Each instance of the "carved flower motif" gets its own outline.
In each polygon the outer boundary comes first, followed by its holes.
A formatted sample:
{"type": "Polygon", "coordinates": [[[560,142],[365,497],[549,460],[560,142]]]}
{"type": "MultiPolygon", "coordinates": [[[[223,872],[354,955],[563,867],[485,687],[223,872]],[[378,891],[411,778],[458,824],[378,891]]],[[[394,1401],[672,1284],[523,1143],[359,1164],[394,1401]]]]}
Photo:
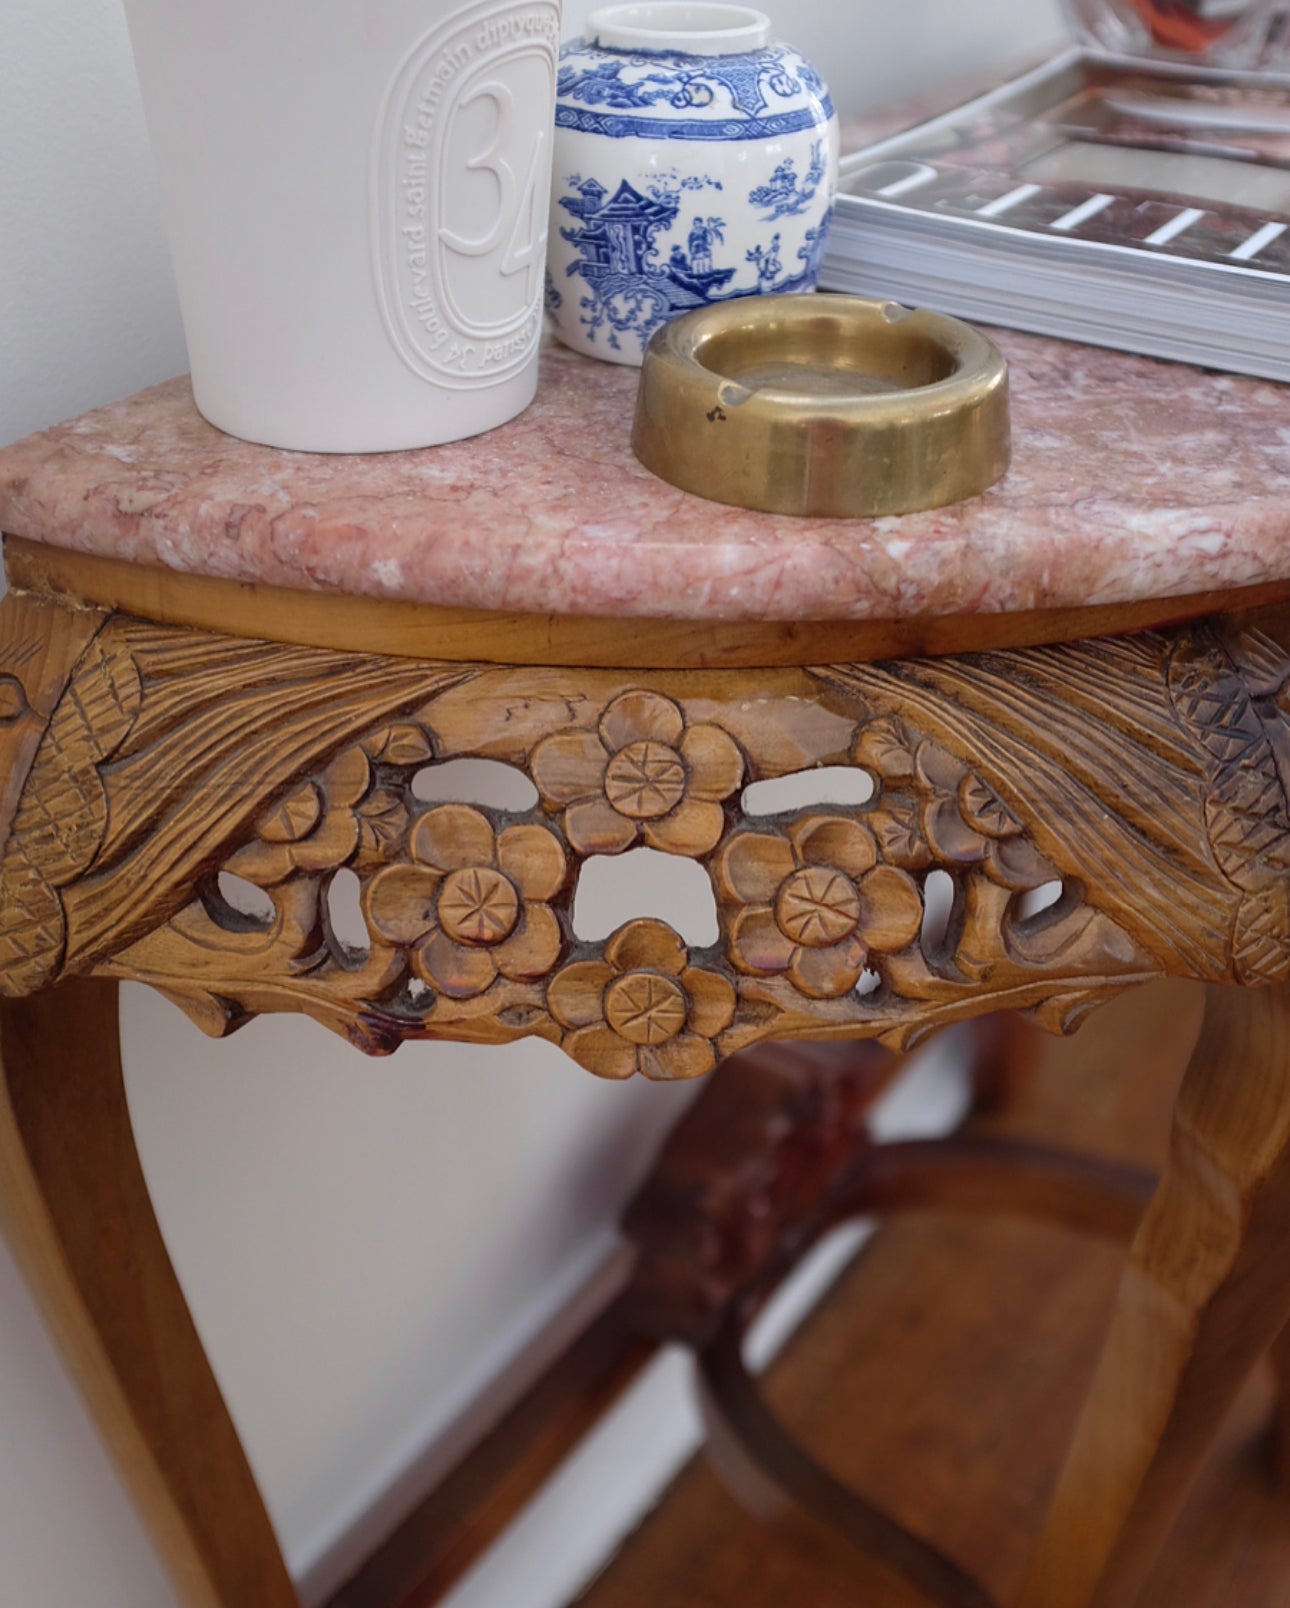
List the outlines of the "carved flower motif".
{"type": "Polygon", "coordinates": [[[322,873],[343,865],[352,857],[359,843],[359,826],[355,808],[372,783],[369,758],[360,746],[344,749],[316,779],[310,778],[264,812],[257,822],[257,837],[234,854],[223,868],[260,886],[271,888],[295,872],[322,873]]]}
{"type": "Polygon", "coordinates": [[[642,919],[622,927],[606,944],[603,961],[576,962],[563,969],[548,985],[548,1009],[566,1031],[562,1047],[581,1064],[601,1076],[623,1079],[638,1071],[654,1079],[681,1079],[700,1075],[713,1069],[718,1057],[713,1041],[733,1020],[736,993],[728,980],[720,974],[689,965],[687,948],[679,935],[662,922],[642,919]]]}
{"type": "Polygon", "coordinates": [[[548,806],[563,808],[565,832],[582,855],[621,853],[641,839],[652,848],[693,857],[713,849],[725,826],[721,802],[739,787],[743,773],[743,757],[730,735],[711,723],[687,726],[681,708],[671,699],[644,689],[621,693],[607,706],[596,729],[560,732],[539,742],[532,757],[532,776],[548,806]]]}
{"type": "Polygon", "coordinates": [[[562,888],[566,873],[565,853],[554,834],[541,825],[514,825],[497,834],[483,813],[466,805],[447,804],[431,809],[417,819],[408,838],[409,861],[383,867],[367,882],[362,899],[371,930],[392,944],[409,947],[412,968],[421,979],[448,997],[469,998],[484,993],[500,975],[518,983],[539,980],[556,964],[562,945],[561,928],[548,902],[562,888]]]}
{"type": "Polygon", "coordinates": [[[922,870],[935,862],[966,867],[983,862],[992,876],[996,867],[1035,857],[1020,840],[1022,825],[991,787],[939,743],[915,737],[899,716],[881,716],[861,726],[853,750],[854,761],[879,774],[885,785],[880,805],[870,813],[870,823],[886,859],[908,870],[922,870]]]}
{"type": "Polygon", "coordinates": [[[743,906],[733,918],[730,934],[731,959],[738,969],[753,976],[786,973],[800,991],[813,998],[835,998],[855,988],[871,951],[894,952],[911,943],[920,930],[923,911],[921,896],[912,878],[897,867],[879,864],[874,837],[863,824],[841,817],[809,815],[791,825],[786,836],[748,832],[734,838],[719,857],[718,874],[724,895],[743,906]]]}
{"type": "Polygon", "coordinates": [[[274,887],[296,872],[318,874],[348,863],[363,871],[396,852],[409,823],[409,812],[401,789],[390,773],[393,766],[407,772],[433,758],[433,742],[423,727],[408,721],[381,727],[338,753],[319,776],[307,779],[263,813],[256,824],[256,838],[233,855],[224,868],[263,887],[274,887]]]}

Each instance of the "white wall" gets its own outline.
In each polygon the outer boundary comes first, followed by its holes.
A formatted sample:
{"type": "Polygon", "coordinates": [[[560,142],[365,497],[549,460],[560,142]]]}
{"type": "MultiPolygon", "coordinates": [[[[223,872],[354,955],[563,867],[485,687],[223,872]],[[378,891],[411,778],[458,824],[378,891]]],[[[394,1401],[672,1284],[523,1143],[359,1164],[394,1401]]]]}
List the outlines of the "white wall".
{"type": "MultiPolygon", "coordinates": [[[[141,1148],[167,1239],[294,1568],[308,1570],[495,1371],[606,1248],[615,1210],[688,1090],[598,1084],[544,1045],[506,1049],[406,1047],[393,1061],[368,1063],[314,1026],[278,1019],[255,1024],[227,1045],[209,1044],[161,999],[127,989],[123,1023],[131,1097],[141,1148]]],[[[182,341],[128,46],[117,0],[5,0],[0,7],[0,442],[153,382],[184,367],[182,341]]],[[[173,1599],[5,1253],[0,1249],[0,1608],[172,1608],[173,1599]]],[[[898,8],[879,0],[775,0],[779,29],[820,61],[845,111],[948,82],[1055,34],[1051,0],[912,0],[898,8]]],[[[588,8],[574,0],[571,27],[588,8]]]]}

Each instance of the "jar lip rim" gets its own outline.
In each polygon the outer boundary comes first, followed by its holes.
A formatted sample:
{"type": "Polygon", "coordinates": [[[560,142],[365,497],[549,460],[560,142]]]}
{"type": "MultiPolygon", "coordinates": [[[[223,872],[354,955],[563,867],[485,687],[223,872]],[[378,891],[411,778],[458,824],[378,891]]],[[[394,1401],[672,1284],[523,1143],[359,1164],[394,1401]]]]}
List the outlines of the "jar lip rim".
{"type": "Polygon", "coordinates": [[[636,0],[632,3],[598,6],[587,19],[586,36],[591,46],[613,50],[710,56],[739,54],[764,48],[772,41],[771,19],[756,7],[705,0],[636,0]]]}

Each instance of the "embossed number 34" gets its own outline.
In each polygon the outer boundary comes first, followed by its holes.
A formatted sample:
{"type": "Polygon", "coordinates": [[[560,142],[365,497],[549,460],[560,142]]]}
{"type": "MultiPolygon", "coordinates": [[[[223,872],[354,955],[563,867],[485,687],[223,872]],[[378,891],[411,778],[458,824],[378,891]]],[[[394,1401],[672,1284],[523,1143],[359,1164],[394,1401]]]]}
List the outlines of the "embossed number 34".
{"type": "Polygon", "coordinates": [[[492,137],[485,150],[466,161],[468,171],[492,174],[498,186],[497,214],[491,227],[480,237],[472,240],[442,225],[438,236],[444,247],[462,256],[480,257],[492,254],[505,242],[500,271],[505,277],[524,272],[525,302],[538,295],[538,278],[544,260],[547,235],[544,209],[539,209],[539,182],[543,172],[546,131],[540,131],[534,143],[522,188],[507,154],[511,147],[515,125],[514,94],[505,83],[494,80],[478,87],[460,101],[461,111],[483,98],[491,101],[497,114],[492,137]]]}

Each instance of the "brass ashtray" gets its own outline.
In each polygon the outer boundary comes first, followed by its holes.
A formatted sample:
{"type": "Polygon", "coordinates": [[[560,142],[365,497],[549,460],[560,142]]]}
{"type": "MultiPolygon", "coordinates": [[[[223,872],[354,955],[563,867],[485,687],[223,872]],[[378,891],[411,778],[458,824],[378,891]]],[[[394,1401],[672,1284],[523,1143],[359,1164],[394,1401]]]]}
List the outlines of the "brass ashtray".
{"type": "Polygon", "coordinates": [[[846,295],[816,294],[741,298],[698,309],[662,327],[651,340],[643,363],[632,444],[641,463],[673,485],[718,502],[777,513],[820,516],[880,516],[938,507],[976,495],[1001,478],[1009,463],[1008,368],[997,348],[978,331],[951,317],[846,295]]]}

